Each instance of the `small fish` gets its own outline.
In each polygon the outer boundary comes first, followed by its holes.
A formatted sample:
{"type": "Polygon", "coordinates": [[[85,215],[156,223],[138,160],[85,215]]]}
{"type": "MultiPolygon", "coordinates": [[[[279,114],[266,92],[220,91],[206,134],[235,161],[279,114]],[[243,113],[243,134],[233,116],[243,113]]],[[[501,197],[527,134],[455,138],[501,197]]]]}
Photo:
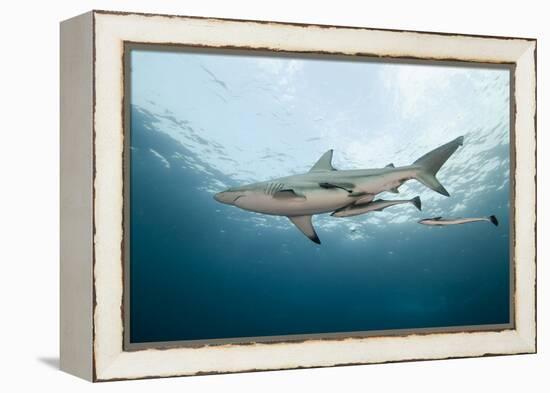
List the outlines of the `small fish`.
{"type": "Polygon", "coordinates": [[[391,206],[408,203],[412,204],[419,210],[421,210],[421,201],[418,196],[409,200],[383,200],[381,199],[372,201],[372,202],[357,205],[353,204],[346,206],[333,212],[330,216],[339,217],[350,217],[358,215],[367,213],[373,211],[381,211],[391,206]]]}
{"type": "Polygon", "coordinates": [[[496,216],[492,215],[488,217],[468,218],[464,218],[444,219],[440,217],[429,218],[418,221],[418,223],[425,225],[438,226],[442,226],[463,224],[484,221],[489,222],[498,227],[498,221],[496,216]]]}

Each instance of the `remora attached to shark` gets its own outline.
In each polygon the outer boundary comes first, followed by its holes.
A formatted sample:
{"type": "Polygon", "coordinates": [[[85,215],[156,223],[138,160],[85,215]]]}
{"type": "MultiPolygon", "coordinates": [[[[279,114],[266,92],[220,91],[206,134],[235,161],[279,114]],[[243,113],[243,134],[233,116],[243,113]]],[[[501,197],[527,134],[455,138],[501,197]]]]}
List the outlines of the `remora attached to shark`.
{"type": "Polygon", "coordinates": [[[409,203],[415,206],[419,210],[421,210],[421,202],[420,197],[417,196],[409,200],[386,200],[378,199],[368,203],[364,204],[356,204],[348,205],[333,212],[330,216],[339,217],[350,217],[359,215],[367,213],[373,211],[381,211],[389,207],[400,204],[405,204],[409,203]]]}
{"type": "Polygon", "coordinates": [[[421,157],[409,166],[395,167],[391,164],[383,168],[348,170],[336,170],[332,165],[333,150],[326,151],[309,172],[231,188],[213,196],[219,202],[235,206],[245,210],[271,215],[286,216],[313,242],[321,244],[312,224],[312,215],[338,211],[347,207],[349,211],[359,206],[366,208],[374,199],[377,194],[387,191],[396,192],[401,185],[409,180],[415,179],[431,189],[445,196],[450,195],[436,177],[437,172],[448,159],[463,143],[462,136],[435,149],[421,157]]]}

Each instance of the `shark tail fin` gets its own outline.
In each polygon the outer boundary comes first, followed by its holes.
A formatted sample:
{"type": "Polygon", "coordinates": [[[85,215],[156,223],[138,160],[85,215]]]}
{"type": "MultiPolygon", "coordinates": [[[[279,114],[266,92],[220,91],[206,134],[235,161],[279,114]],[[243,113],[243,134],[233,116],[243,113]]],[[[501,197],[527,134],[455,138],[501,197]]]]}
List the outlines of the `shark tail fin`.
{"type": "Polygon", "coordinates": [[[449,158],[463,143],[463,137],[461,136],[452,141],[445,144],[435,149],[424,155],[414,162],[413,165],[418,166],[419,170],[416,175],[416,179],[429,188],[445,196],[451,196],[448,192],[436,177],[438,171],[449,158]]]}
{"type": "Polygon", "coordinates": [[[417,196],[410,200],[410,201],[419,211],[423,210],[421,208],[421,200],[419,196],[417,196]]]}
{"type": "Polygon", "coordinates": [[[497,217],[494,215],[492,215],[488,217],[490,221],[493,225],[498,226],[499,224],[497,217]]]}

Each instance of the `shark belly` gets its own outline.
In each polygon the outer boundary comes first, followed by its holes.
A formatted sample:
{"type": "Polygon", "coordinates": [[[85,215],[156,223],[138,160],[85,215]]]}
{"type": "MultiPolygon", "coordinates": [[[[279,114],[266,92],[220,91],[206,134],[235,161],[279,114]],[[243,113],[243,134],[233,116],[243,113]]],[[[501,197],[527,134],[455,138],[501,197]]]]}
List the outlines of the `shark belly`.
{"type": "Polygon", "coordinates": [[[355,198],[350,198],[346,191],[335,189],[329,190],[318,189],[303,192],[304,197],[299,198],[283,199],[276,198],[270,195],[263,194],[259,194],[241,197],[235,203],[236,206],[242,209],[264,214],[284,216],[298,216],[318,214],[331,212],[346,205],[353,202],[355,198]]]}

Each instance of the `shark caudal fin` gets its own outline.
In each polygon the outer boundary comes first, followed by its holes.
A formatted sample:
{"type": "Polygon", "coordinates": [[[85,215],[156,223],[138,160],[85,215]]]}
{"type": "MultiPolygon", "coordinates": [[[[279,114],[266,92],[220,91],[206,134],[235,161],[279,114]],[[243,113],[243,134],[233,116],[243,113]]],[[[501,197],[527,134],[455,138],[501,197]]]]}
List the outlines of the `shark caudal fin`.
{"type": "Polygon", "coordinates": [[[462,136],[437,148],[424,155],[414,162],[413,165],[420,167],[420,169],[415,178],[427,187],[445,196],[451,196],[448,192],[435,176],[442,166],[449,158],[463,143],[463,138],[462,136]]]}
{"type": "Polygon", "coordinates": [[[490,221],[493,225],[498,226],[499,224],[497,217],[494,215],[492,215],[488,217],[490,221]]]}

